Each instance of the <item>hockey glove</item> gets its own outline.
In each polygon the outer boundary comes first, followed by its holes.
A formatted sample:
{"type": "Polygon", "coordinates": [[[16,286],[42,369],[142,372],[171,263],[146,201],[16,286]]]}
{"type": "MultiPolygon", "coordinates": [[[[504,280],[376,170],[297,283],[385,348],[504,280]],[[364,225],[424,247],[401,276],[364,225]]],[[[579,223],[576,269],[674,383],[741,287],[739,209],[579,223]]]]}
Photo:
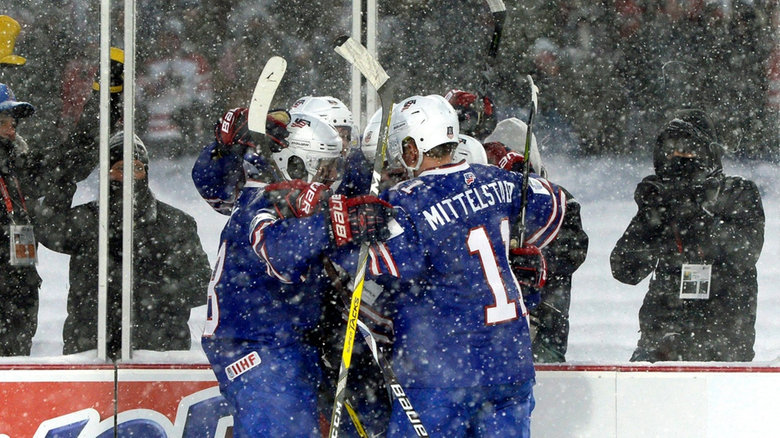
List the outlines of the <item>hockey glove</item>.
{"type": "MultiPolygon", "coordinates": [[[[217,150],[222,154],[228,154],[238,145],[255,148],[255,144],[248,130],[248,109],[243,107],[239,107],[226,111],[215,126],[215,137],[218,144],[217,150]]],[[[242,148],[238,153],[242,155],[244,151],[242,148]]]]}
{"type": "Polygon", "coordinates": [[[502,142],[491,142],[483,144],[488,160],[488,162],[509,171],[522,172],[523,170],[524,157],[520,154],[509,149],[502,142]]]}
{"type": "Polygon", "coordinates": [[[387,239],[391,235],[387,225],[394,215],[394,209],[390,204],[374,196],[367,195],[348,198],[342,195],[335,195],[329,198],[329,208],[331,223],[331,232],[336,245],[340,246],[350,243],[375,242],[387,239]]]}
{"type": "Polygon", "coordinates": [[[520,284],[526,286],[533,288],[542,288],[546,282],[547,276],[547,268],[546,261],[540,249],[535,246],[529,245],[518,248],[511,249],[509,258],[512,271],[520,284]]]}
{"type": "Polygon", "coordinates": [[[328,187],[321,183],[307,183],[301,180],[292,180],[267,185],[265,189],[264,194],[273,204],[279,218],[288,218],[293,217],[297,218],[306,217],[325,209],[332,193],[328,187]]]}

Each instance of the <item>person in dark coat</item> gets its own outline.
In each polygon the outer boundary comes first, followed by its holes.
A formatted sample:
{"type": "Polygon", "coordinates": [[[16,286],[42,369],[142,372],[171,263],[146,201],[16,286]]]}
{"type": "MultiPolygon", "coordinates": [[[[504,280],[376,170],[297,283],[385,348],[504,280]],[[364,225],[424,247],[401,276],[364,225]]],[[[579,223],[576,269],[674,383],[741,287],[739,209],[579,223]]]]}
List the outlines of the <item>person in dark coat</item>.
{"type": "Polygon", "coordinates": [[[723,147],[718,143],[712,120],[700,109],[679,110],[663,128],[656,141],[654,153],[655,174],[646,177],[637,185],[634,197],[639,209],[611,253],[610,261],[614,279],[634,286],[651,274],[649,290],[639,311],[640,337],[631,361],[751,361],[754,356],[757,286],[756,264],[763,246],[765,218],[759,191],[755,183],[740,177],[724,175],[721,162],[723,147]]]}
{"type": "MultiPolygon", "coordinates": [[[[134,188],[132,348],[163,351],[190,349],[190,334],[188,323],[191,308],[205,303],[207,287],[211,271],[208,259],[200,243],[195,221],[190,215],[156,199],[148,186],[148,154],[141,140],[135,136],[134,188]]],[[[68,313],[63,332],[65,355],[97,348],[98,236],[98,202],[94,201],[70,208],[70,204],[76,189],[75,181],[65,178],[60,189],[69,193],[66,205],[61,202],[62,196],[55,197],[51,204],[44,200],[46,246],[56,251],[71,255],[69,270],[70,288],[68,296],[68,313]]],[[[122,213],[122,147],[123,135],[121,131],[110,138],[110,179],[107,350],[110,358],[117,358],[121,349],[122,213]]]]}
{"type": "Polygon", "coordinates": [[[20,120],[34,114],[35,108],[30,103],[17,101],[11,89],[5,84],[0,83],[0,195],[2,202],[0,209],[0,320],[0,356],[10,356],[29,355],[37,325],[37,316],[41,279],[35,267],[37,249],[33,219],[34,213],[28,209],[28,199],[34,200],[37,187],[34,183],[35,176],[31,174],[29,163],[30,150],[26,142],[16,134],[16,128],[20,120]]]}

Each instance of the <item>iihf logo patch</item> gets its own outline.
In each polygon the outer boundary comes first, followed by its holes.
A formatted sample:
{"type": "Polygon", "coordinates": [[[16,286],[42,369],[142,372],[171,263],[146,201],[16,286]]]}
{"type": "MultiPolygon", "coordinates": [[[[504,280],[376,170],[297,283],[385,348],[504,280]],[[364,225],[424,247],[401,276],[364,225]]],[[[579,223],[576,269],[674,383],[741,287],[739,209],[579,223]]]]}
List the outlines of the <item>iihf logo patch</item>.
{"type": "Polygon", "coordinates": [[[229,380],[233,380],[253,368],[261,364],[261,360],[257,352],[254,351],[227,366],[225,369],[226,374],[229,380]]]}
{"type": "Polygon", "coordinates": [[[464,174],[464,179],[466,184],[469,185],[473,184],[475,182],[476,178],[475,174],[472,173],[472,172],[468,172],[464,174]]]}
{"type": "Polygon", "coordinates": [[[454,138],[454,130],[452,126],[448,126],[447,129],[447,137],[451,139],[454,138]]]}

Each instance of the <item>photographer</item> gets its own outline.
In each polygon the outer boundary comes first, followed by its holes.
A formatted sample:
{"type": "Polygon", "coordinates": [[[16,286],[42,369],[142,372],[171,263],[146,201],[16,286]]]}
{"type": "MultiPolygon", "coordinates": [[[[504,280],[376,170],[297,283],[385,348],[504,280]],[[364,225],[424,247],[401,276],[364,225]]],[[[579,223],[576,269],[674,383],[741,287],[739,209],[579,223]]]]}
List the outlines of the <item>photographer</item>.
{"type": "Polygon", "coordinates": [[[663,128],[656,141],[654,152],[655,174],[646,177],[638,184],[634,196],[639,210],[612,251],[610,259],[613,277],[624,283],[635,285],[652,273],[649,289],[639,313],[641,336],[631,361],[750,361],[754,356],[757,284],[756,263],[762,250],[765,219],[760,194],[755,183],[737,176],[725,176],[722,171],[722,146],[718,144],[713,123],[703,110],[679,110],[663,128]]]}

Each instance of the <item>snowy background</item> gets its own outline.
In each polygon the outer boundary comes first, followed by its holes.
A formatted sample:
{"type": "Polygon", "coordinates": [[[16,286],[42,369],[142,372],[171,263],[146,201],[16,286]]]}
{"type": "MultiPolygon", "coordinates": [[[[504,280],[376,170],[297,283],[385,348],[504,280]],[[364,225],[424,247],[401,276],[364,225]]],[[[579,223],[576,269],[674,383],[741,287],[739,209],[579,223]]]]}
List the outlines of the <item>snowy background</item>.
{"type": "MultiPolygon", "coordinates": [[[[638,311],[647,288],[647,280],[636,286],[623,285],[611,277],[608,255],[637,209],[633,201],[633,191],[637,182],[652,171],[651,157],[588,157],[576,158],[569,155],[547,155],[545,161],[551,180],[569,189],[582,204],[582,221],[591,242],[587,259],[573,277],[573,283],[568,361],[586,364],[616,364],[627,363],[638,338],[638,311]]],[[[725,173],[740,175],[755,181],[761,192],[767,219],[764,248],[758,264],[759,283],[756,350],[755,363],[764,364],[780,363],[780,270],[776,267],[780,254],[780,165],[761,162],[738,162],[726,160],[724,164],[725,173]]],[[[94,356],[94,352],[62,358],[62,328],[65,318],[68,278],[67,273],[68,257],[41,248],[39,270],[43,278],[38,328],[30,361],[43,362],[82,361],[94,356]]],[[[150,166],[150,185],[159,199],[180,208],[195,217],[199,225],[198,231],[204,248],[213,264],[216,253],[219,233],[227,218],[215,212],[197,195],[190,178],[190,171],[194,158],[183,158],[175,160],[153,161],[150,166]]],[[[206,362],[196,342],[191,352],[153,354],[149,352],[140,352],[133,357],[141,361],[206,362]]],[[[76,202],[81,203],[96,197],[97,178],[93,175],[80,186],[76,202]]],[[[191,317],[193,339],[198,340],[205,312],[205,305],[193,310],[191,317]]]]}

